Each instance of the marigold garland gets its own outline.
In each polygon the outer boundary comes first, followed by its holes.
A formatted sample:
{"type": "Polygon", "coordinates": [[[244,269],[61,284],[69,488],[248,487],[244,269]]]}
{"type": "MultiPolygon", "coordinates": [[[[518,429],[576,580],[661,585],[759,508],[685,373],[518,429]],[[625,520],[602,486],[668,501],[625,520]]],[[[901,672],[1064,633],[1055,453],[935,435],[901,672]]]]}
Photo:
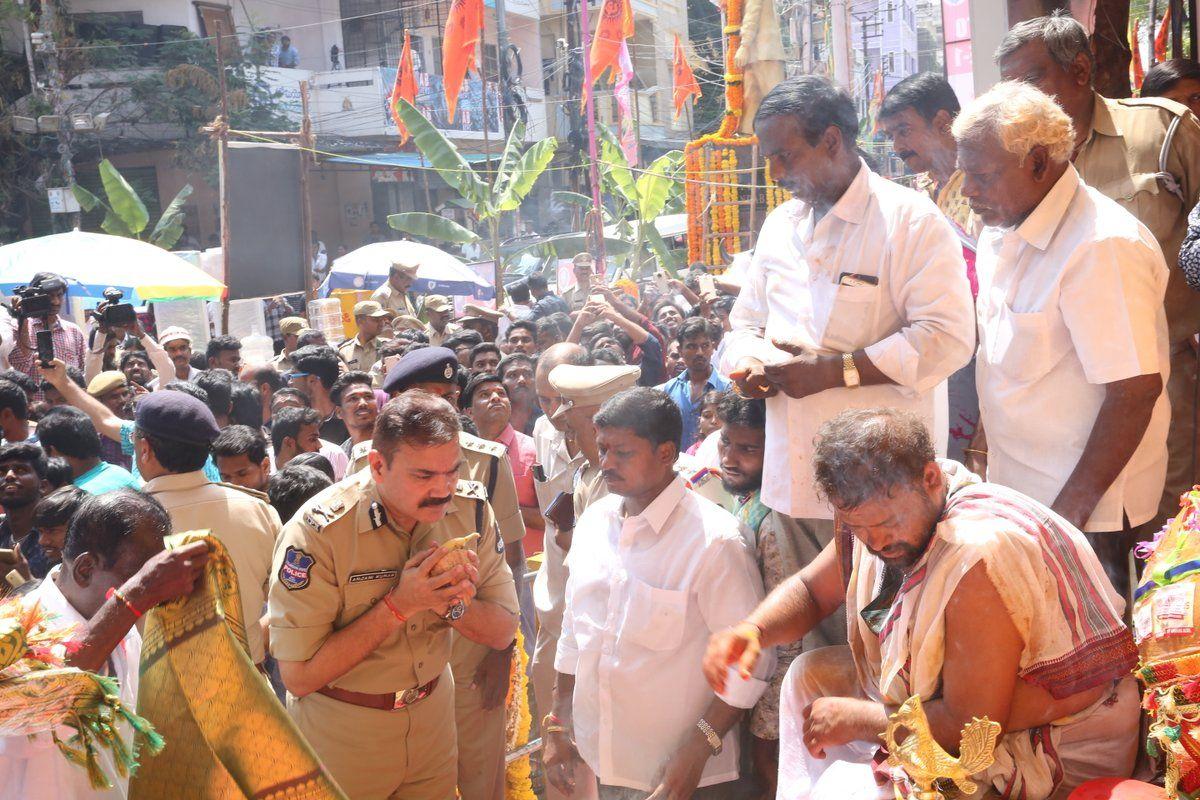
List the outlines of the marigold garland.
{"type": "MultiPolygon", "coordinates": [[[[506,700],[506,751],[512,752],[528,744],[532,720],[529,705],[527,672],[528,657],[525,651],[523,636],[518,629],[511,666],[509,685],[506,700]]],[[[505,800],[537,800],[532,786],[530,756],[525,756],[508,764],[505,773],[506,783],[505,800]]]]}

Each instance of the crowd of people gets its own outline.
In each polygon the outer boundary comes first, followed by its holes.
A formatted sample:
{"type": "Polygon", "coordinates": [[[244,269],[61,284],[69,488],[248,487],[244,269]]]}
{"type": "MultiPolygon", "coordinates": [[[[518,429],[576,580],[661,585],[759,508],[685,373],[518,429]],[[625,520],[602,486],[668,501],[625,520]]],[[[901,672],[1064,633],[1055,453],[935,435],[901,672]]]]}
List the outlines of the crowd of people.
{"type": "MultiPolygon", "coordinates": [[[[355,335],[332,343],[278,299],[269,304],[278,355],[268,363],[243,363],[238,339],[216,335],[197,353],[195,331],[91,323],[86,333],[61,316],[67,282],[51,272],[37,276],[52,309],[1,336],[0,556],[9,559],[8,589],[84,624],[72,662],[136,687],[140,618],[155,605],[191,593],[207,559],[203,543],[163,550],[163,533],[209,529],[233,560],[250,655],[331,777],[349,797],[496,800],[505,794],[506,704],[514,662],[526,651],[544,798],[886,798],[903,775],[880,768],[879,740],[892,710],[919,694],[935,740],[954,753],[964,723],[985,715],[1002,726],[993,764],[977,777],[992,797],[1063,798],[1087,779],[1134,773],[1139,724],[1130,550],[1161,528],[1195,480],[1198,301],[1180,266],[1199,252],[1200,226],[1187,227],[1200,192],[1200,124],[1184,105],[1156,98],[1109,100],[1092,90],[1093,58],[1082,26],[1057,13],[1013,27],[996,55],[1004,80],[962,108],[944,78],[926,73],[902,80],[883,100],[879,121],[918,180],[915,190],[878,176],[854,144],[860,126],[850,97],[819,77],[788,78],[761,101],[754,127],[772,175],[794,197],[766,217],[754,248],[722,274],[609,280],[586,252],[573,260],[573,286],[557,288],[539,274],[508,288],[500,309],[412,292],[418,264],[394,263],[385,283],[354,307],[355,335]],[[49,329],[57,357],[43,361],[33,340],[49,329]]],[[[88,776],[48,743],[19,743],[0,739],[0,783],[27,797],[89,796],[88,776]]]]}

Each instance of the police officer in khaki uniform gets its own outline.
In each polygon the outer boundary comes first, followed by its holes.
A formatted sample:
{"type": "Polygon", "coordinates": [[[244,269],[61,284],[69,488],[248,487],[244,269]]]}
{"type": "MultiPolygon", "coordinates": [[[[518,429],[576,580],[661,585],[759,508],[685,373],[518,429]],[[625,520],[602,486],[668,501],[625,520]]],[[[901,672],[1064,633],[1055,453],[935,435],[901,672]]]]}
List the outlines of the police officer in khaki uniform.
{"type": "MultiPolygon", "coordinates": [[[[463,800],[500,800],[504,792],[505,712],[504,703],[512,657],[512,642],[504,649],[492,649],[460,636],[455,638],[451,660],[456,687],[456,716],[459,734],[459,789],[463,800]]],[[[463,458],[461,477],[482,484],[496,517],[506,560],[514,574],[521,576],[525,570],[522,542],[525,530],[516,495],[515,479],[504,446],[463,432],[460,436],[463,458]]],[[[402,357],[387,375],[382,388],[394,398],[412,390],[421,390],[444,397],[450,396],[456,387],[455,378],[459,365],[452,350],[431,346],[413,351],[402,357]]]]}
{"type": "Polygon", "coordinates": [[[271,360],[271,364],[282,374],[293,371],[290,355],[297,347],[298,340],[300,333],[308,327],[308,322],[304,317],[291,316],[281,319],[279,326],[284,343],[283,350],[271,360]]]}
{"type": "Polygon", "coordinates": [[[365,300],[354,305],[353,314],[358,331],[355,336],[342,343],[338,348],[338,354],[351,370],[368,371],[378,359],[378,348],[388,340],[378,338],[389,313],[375,300],[365,300]]]}
{"type": "Polygon", "coordinates": [[[488,648],[505,648],[515,635],[517,598],[492,514],[479,484],[459,480],[458,414],[442,399],[414,392],[387,405],[377,419],[369,468],[327,489],[304,505],[284,530],[276,547],[269,599],[271,649],[289,693],[289,712],[342,789],[352,798],[403,798],[407,800],[449,800],[455,796],[457,751],[453,714],[454,688],[449,667],[452,633],[488,648]],[[469,562],[439,574],[446,541],[474,532],[482,536],[468,548],[469,562]]]}
{"type": "Polygon", "coordinates": [[[548,379],[553,389],[559,393],[562,401],[552,418],[563,423],[573,436],[578,447],[587,459],[575,476],[573,487],[573,515],[576,520],[588,506],[608,494],[607,487],[602,478],[599,453],[592,419],[604,401],[620,392],[635,385],[640,375],[640,367],[626,365],[618,366],[613,365],[579,366],[571,364],[560,364],[549,373],[548,379]]]}
{"type": "Polygon", "coordinates": [[[387,282],[373,292],[370,299],[377,302],[384,308],[395,312],[400,315],[408,315],[416,318],[417,312],[410,296],[410,290],[417,273],[418,263],[398,261],[391,265],[387,282]]]}
{"type": "Polygon", "coordinates": [[[213,415],[204,403],[183,393],[169,390],[147,394],[137,403],[133,438],[134,454],[140,474],[146,481],[142,491],[155,497],[168,512],[175,532],[207,529],[225,545],[234,564],[251,658],[257,664],[263,661],[265,650],[261,627],[274,546],[282,524],[266,495],[237,485],[211,482],[202,470],[219,431],[213,415]]]}
{"type": "Polygon", "coordinates": [[[1171,356],[1167,389],[1172,415],[1168,441],[1169,458],[1166,484],[1157,519],[1148,524],[1144,533],[1133,531],[1110,556],[1123,565],[1129,547],[1179,511],[1179,496],[1200,480],[1196,433],[1197,357],[1189,342],[1200,329],[1200,296],[1188,287],[1178,264],[1179,249],[1187,230],[1187,214],[1200,200],[1200,123],[1187,107],[1164,98],[1110,99],[1093,90],[1094,59],[1083,27],[1070,16],[1057,14],[1021,22],[1008,32],[996,54],[1003,79],[1027,81],[1054,97],[1071,119],[1076,131],[1076,149],[1072,160],[1083,181],[1122,206],[1147,227],[1158,241],[1170,271],[1165,301],[1171,356]]]}

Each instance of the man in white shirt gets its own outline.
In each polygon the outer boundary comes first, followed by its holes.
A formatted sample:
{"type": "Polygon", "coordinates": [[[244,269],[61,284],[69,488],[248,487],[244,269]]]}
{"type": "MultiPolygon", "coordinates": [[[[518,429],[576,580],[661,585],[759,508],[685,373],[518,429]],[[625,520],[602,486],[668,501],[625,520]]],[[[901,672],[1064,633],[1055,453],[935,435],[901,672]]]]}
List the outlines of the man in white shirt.
{"type": "Polygon", "coordinates": [[[741,618],[763,595],[762,580],[735,517],[687,488],[674,470],[682,424],[679,408],[661,391],[635,386],[607,400],[595,416],[603,473],[611,494],[591,505],[577,522],[567,560],[566,602],[555,664],[557,674],[553,710],[544,723],[548,779],[568,795],[576,790],[574,770],[581,759],[599,777],[599,799],[639,800],[648,796],[709,798],[728,797],[729,783],[738,777],[737,722],[764,692],[772,658],[760,662],[752,678],[731,680],[722,695],[714,695],[698,668],[709,634],[741,618]]]}
{"type": "MultiPolygon", "coordinates": [[[[122,490],[88,498],[71,521],[63,552],[63,560],[22,602],[29,606],[36,603],[63,622],[80,626],[79,648],[67,652],[66,665],[117,679],[121,702],[132,711],[136,707],[141,641],[135,622],[157,604],[190,594],[207,561],[207,545],[198,542],[172,551],[163,550],[163,536],[172,532],[169,516],[156,499],[137,492],[122,490]]],[[[0,782],[4,796],[32,800],[59,800],[78,798],[125,798],[130,778],[120,775],[107,750],[97,751],[104,771],[115,787],[108,791],[92,789],[86,768],[69,762],[48,733],[31,736],[16,735],[0,738],[0,782]]],[[[118,726],[126,745],[131,742],[132,730],[122,722],[118,726]]],[[[64,726],[56,733],[65,742],[76,732],[64,726]]]]}
{"type": "Polygon", "coordinates": [[[159,343],[174,364],[174,371],[162,374],[148,385],[152,391],[174,380],[192,382],[198,376],[201,371],[194,368],[191,364],[193,338],[189,331],[179,326],[172,326],[163,331],[159,338],[159,343]]]}
{"type": "Polygon", "coordinates": [[[1025,83],[1005,81],[974,101],[953,124],[965,177],[962,191],[986,226],[980,238],[977,264],[980,280],[977,372],[982,420],[973,447],[976,471],[1040,501],[1086,533],[1118,591],[1125,595],[1129,585],[1127,554],[1136,537],[1131,529],[1154,518],[1166,476],[1169,403],[1164,391],[1169,369],[1169,347],[1163,302],[1169,272],[1154,236],[1133,215],[1082,182],[1070,159],[1075,140],[1072,121],[1049,96],[1025,83]]]}
{"type": "Polygon", "coordinates": [[[784,80],[765,97],[756,115],[756,132],[773,177],[795,196],[767,216],[730,320],[722,366],[742,395],[768,398],[762,502],[794,520],[798,534],[827,544],[832,538],[831,510],[813,489],[812,442],[820,425],[845,408],[892,407],[913,411],[940,434],[939,453],[945,450],[945,379],[969,361],[974,342],[974,317],[960,241],[929,197],[877,176],[858,156],[855,146],[858,123],[851,99],[823,79],[809,76],[784,80]]]}

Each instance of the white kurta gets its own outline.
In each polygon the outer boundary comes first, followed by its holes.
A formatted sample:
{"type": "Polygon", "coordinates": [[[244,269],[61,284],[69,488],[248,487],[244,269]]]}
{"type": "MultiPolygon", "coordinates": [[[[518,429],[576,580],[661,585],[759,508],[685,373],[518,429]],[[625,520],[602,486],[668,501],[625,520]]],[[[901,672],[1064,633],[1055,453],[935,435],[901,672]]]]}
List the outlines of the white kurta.
{"type": "Polygon", "coordinates": [[[950,224],[927,196],[875,175],[864,163],[847,191],[821,219],[815,220],[812,208],[798,200],[787,201],[766,218],[740,294],[731,314],[721,372],[728,374],[745,356],[776,364],[790,357],[770,344],[771,340],[790,341],[831,356],[864,348],[868,357],[894,384],[832,389],[798,400],[780,394],[767,400],[767,427],[762,498],[768,507],[797,518],[831,519],[832,513],[813,487],[813,439],[821,424],[847,408],[895,407],[915,412],[927,422],[943,453],[948,429],[944,380],[969,362],[975,339],[975,321],[961,245],[950,224]],[[865,276],[857,285],[843,285],[842,275],[865,276]]]}

